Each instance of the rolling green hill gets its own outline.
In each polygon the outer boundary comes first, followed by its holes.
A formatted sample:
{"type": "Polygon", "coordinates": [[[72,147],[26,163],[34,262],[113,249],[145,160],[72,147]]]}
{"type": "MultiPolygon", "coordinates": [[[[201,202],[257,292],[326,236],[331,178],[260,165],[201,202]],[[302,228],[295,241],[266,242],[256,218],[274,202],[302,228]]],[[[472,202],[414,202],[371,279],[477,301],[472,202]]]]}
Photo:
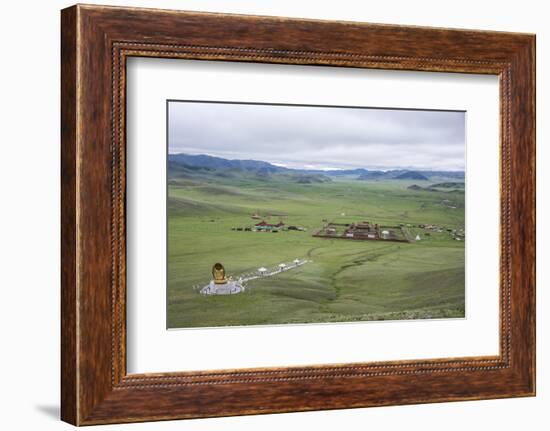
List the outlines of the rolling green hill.
{"type": "Polygon", "coordinates": [[[262,174],[261,169],[218,168],[169,164],[168,198],[168,328],[371,320],[464,317],[464,241],[456,241],[448,230],[464,229],[464,188],[424,189],[431,184],[455,181],[440,175],[430,181],[424,181],[421,189],[409,189],[415,180],[357,181],[357,175],[334,175],[281,169],[262,174]],[[393,227],[402,223],[410,234],[422,238],[414,243],[402,243],[316,238],[311,235],[326,222],[350,223],[363,220],[393,227]],[[301,267],[276,276],[250,281],[244,294],[226,296],[203,296],[196,290],[209,282],[213,263],[222,262],[229,276],[235,276],[256,271],[260,267],[272,267],[297,258],[311,261],[301,267]],[[286,225],[300,226],[304,231],[255,232],[243,230],[259,222],[253,215],[274,223],[282,220],[286,225]],[[420,228],[421,223],[440,226],[441,232],[420,228]]]}

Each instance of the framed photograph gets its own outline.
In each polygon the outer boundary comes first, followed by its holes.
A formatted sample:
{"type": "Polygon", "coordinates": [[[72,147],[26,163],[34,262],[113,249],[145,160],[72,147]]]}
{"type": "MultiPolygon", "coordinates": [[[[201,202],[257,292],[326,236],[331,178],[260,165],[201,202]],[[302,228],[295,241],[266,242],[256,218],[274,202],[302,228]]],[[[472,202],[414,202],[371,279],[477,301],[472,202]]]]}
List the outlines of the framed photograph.
{"type": "Polygon", "coordinates": [[[183,328],[401,320],[465,317],[465,112],[308,105],[168,100],[167,295],[167,328],[183,328]]]}
{"type": "Polygon", "coordinates": [[[535,35],[81,5],[62,10],[62,401],[62,420],[82,425],[528,396],[535,395],[535,35]]]}

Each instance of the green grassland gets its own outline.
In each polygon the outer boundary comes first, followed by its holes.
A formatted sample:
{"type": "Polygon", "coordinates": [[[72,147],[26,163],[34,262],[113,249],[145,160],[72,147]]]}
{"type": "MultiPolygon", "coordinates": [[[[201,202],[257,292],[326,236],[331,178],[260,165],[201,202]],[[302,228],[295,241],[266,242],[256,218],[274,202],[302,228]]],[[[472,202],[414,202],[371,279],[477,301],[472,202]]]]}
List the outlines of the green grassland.
{"type": "Polygon", "coordinates": [[[335,178],[331,181],[300,183],[284,175],[261,177],[241,173],[196,171],[192,173],[171,171],[168,188],[168,327],[172,328],[375,320],[462,317],[465,311],[464,242],[454,240],[448,232],[425,234],[418,224],[434,224],[455,229],[464,229],[464,189],[410,190],[413,181],[395,180],[381,182],[361,181],[354,178],[335,178]],[[315,238],[311,235],[323,225],[323,220],[349,223],[367,219],[383,226],[410,225],[411,233],[421,235],[422,240],[412,243],[315,238]],[[222,262],[229,276],[254,271],[261,266],[272,267],[296,258],[307,258],[312,262],[276,276],[249,281],[245,293],[230,296],[201,295],[193,286],[204,286],[210,281],[212,264],[222,262]],[[257,213],[271,216],[269,221],[276,223],[281,219],[288,225],[303,226],[305,231],[256,232],[236,231],[230,228],[252,226],[259,221],[251,219],[251,215],[257,213]]]}

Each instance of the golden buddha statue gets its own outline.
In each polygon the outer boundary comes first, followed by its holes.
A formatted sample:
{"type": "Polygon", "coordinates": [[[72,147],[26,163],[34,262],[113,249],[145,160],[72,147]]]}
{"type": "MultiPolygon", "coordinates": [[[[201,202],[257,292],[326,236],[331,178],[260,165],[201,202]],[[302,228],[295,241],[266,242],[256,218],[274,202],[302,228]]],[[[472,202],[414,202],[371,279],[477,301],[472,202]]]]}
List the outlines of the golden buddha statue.
{"type": "Polygon", "coordinates": [[[225,276],[225,270],[222,264],[220,263],[216,263],[212,268],[212,273],[215,285],[216,284],[226,284],[227,280],[225,276]]]}

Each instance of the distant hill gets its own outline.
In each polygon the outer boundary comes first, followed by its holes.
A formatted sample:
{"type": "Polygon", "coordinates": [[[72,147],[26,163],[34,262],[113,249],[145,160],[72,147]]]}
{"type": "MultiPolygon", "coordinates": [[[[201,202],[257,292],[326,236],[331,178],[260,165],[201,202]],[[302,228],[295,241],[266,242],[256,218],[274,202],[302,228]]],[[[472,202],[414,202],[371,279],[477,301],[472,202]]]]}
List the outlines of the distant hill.
{"type": "Polygon", "coordinates": [[[255,171],[262,171],[263,173],[276,172],[286,169],[284,168],[278,167],[267,162],[252,160],[233,160],[207,155],[192,155],[181,153],[179,154],[170,154],[168,157],[169,162],[179,165],[193,168],[196,167],[214,169],[233,169],[255,171]]]}
{"type": "MultiPolygon", "coordinates": [[[[358,176],[367,175],[371,172],[366,169],[362,168],[357,168],[359,169],[353,169],[331,170],[318,170],[314,172],[326,174],[334,177],[345,176],[358,176]]],[[[307,172],[311,172],[313,171],[309,171],[307,172]]]]}
{"type": "Polygon", "coordinates": [[[250,180],[250,179],[262,181],[280,180],[293,182],[301,184],[311,184],[328,182],[332,181],[330,177],[318,171],[296,170],[276,166],[267,162],[252,160],[232,160],[206,155],[170,154],[168,157],[168,165],[169,177],[174,178],[200,180],[211,180],[215,178],[222,178],[240,180],[250,180]]]}
{"type": "Polygon", "coordinates": [[[267,181],[275,177],[292,181],[302,184],[309,184],[327,182],[340,177],[349,177],[362,181],[409,180],[426,181],[424,180],[441,181],[437,187],[457,188],[459,183],[455,183],[454,180],[464,180],[464,172],[458,171],[443,171],[391,170],[386,171],[378,170],[370,170],[362,168],[333,170],[317,170],[295,169],[277,166],[268,162],[245,159],[230,159],[202,154],[201,155],[180,154],[168,154],[169,172],[170,176],[188,177],[191,175],[195,177],[202,175],[231,178],[239,177],[244,174],[248,177],[253,175],[254,178],[267,181]]]}
{"type": "Polygon", "coordinates": [[[407,171],[395,177],[395,179],[404,180],[428,180],[428,177],[418,172],[414,171],[407,171]]]}
{"type": "Polygon", "coordinates": [[[380,171],[366,171],[366,172],[360,175],[357,179],[363,181],[374,180],[378,180],[384,178],[385,174],[384,172],[380,171]]]}
{"type": "Polygon", "coordinates": [[[423,181],[427,180],[438,181],[449,179],[460,179],[464,178],[464,172],[452,171],[420,171],[398,170],[381,171],[377,170],[367,171],[357,177],[357,180],[363,181],[396,180],[414,180],[423,181]]]}
{"type": "Polygon", "coordinates": [[[317,174],[293,174],[291,179],[300,184],[304,184],[323,183],[332,181],[330,177],[325,175],[317,174]]]}
{"type": "Polygon", "coordinates": [[[462,182],[442,182],[444,183],[439,183],[431,185],[430,187],[435,188],[461,188],[465,187],[465,184],[462,182]]]}
{"type": "Polygon", "coordinates": [[[464,180],[465,176],[465,172],[463,171],[421,171],[421,173],[432,178],[447,178],[457,180],[464,180]]]}
{"type": "Polygon", "coordinates": [[[463,193],[464,191],[465,184],[461,182],[447,182],[443,183],[438,183],[429,185],[426,187],[422,187],[416,184],[410,185],[412,186],[406,187],[410,190],[421,191],[427,191],[434,192],[443,191],[449,193],[458,192],[463,193]],[[439,190],[443,188],[445,190],[439,190]]]}

